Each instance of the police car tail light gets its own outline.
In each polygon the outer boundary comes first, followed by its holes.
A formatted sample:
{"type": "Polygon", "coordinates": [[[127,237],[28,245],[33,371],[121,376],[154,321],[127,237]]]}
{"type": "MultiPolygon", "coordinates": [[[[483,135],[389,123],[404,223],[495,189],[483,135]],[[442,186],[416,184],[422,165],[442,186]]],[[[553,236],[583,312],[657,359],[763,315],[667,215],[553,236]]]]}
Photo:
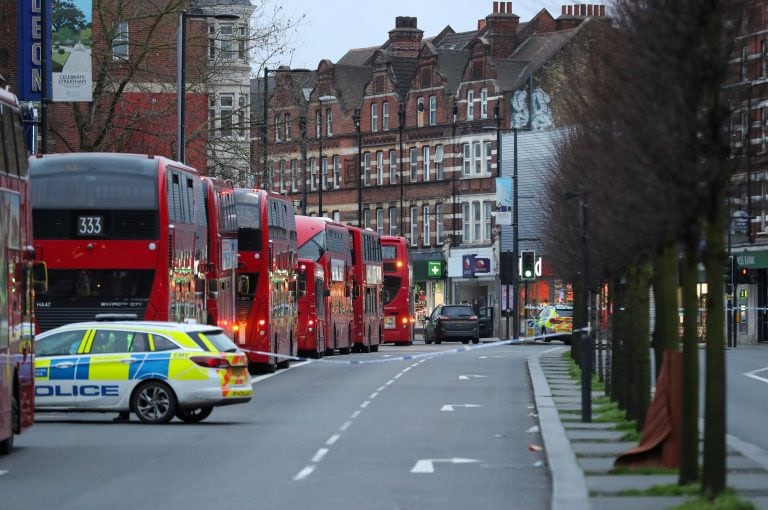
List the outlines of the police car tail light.
{"type": "Polygon", "coordinates": [[[221,369],[225,369],[230,368],[230,364],[228,360],[224,358],[209,356],[194,356],[189,359],[195,363],[203,367],[210,368],[221,369]]]}

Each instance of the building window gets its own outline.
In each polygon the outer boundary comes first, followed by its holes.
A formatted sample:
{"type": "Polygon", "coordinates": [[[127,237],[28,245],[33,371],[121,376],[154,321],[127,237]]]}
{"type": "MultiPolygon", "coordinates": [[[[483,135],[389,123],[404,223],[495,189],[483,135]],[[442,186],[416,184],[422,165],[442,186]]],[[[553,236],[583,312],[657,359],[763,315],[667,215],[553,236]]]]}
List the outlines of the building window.
{"type": "Polygon", "coordinates": [[[328,189],[327,183],[328,185],[328,158],[324,156],[321,160],[321,184],[323,191],[328,189]]]}
{"type": "Polygon", "coordinates": [[[292,124],[291,117],[290,113],[286,113],[284,117],[284,127],[285,141],[287,142],[291,140],[291,134],[292,124]]]}
{"type": "Polygon", "coordinates": [[[424,127],[424,99],[425,98],[421,97],[417,99],[417,127],[424,127]]]}
{"type": "Polygon", "coordinates": [[[764,107],[760,109],[761,115],[761,151],[765,153],[766,149],[768,140],[767,141],[768,133],[768,108],[764,107]]]}
{"type": "Polygon", "coordinates": [[[488,90],[484,87],[481,91],[480,116],[482,120],[488,118],[488,90]]]}
{"type": "Polygon", "coordinates": [[[249,134],[249,111],[248,106],[249,98],[247,94],[240,94],[238,97],[239,124],[240,130],[239,136],[242,138],[247,138],[249,134]]]}
{"type": "Polygon", "coordinates": [[[469,176],[471,172],[471,144],[465,143],[463,146],[463,176],[469,176]]]}
{"type": "Polygon", "coordinates": [[[364,228],[371,228],[371,213],[370,209],[365,209],[363,212],[363,224],[364,228]]]}
{"type": "Polygon", "coordinates": [[[237,41],[238,49],[238,59],[242,61],[248,61],[248,40],[247,29],[246,25],[239,25],[238,30],[238,37],[237,41]]]}
{"type": "Polygon", "coordinates": [[[468,243],[471,242],[471,204],[468,202],[464,202],[462,205],[463,214],[462,215],[463,230],[462,237],[464,243],[468,243]]]}
{"type": "Polygon", "coordinates": [[[291,160],[291,192],[298,192],[297,180],[298,182],[298,161],[294,159],[295,160],[291,160]]]}
{"type": "Polygon", "coordinates": [[[129,40],[128,21],[119,21],[116,27],[115,34],[112,45],[112,55],[114,60],[128,60],[129,56],[129,40]]]}
{"type": "Polygon", "coordinates": [[[235,29],[233,24],[228,23],[224,23],[219,26],[221,57],[224,61],[230,62],[235,60],[236,52],[235,29]]]}
{"type": "Polygon", "coordinates": [[[220,97],[220,136],[224,138],[231,138],[233,135],[233,128],[234,99],[234,95],[230,94],[222,94],[220,97]]]}
{"type": "Polygon", "coordinates": [[[316,135],[315,133],[316,138],[320,138],[322,133],[322,112],[319,108],[316,112],[315,117],[315,127],[316,135]]]}
{"type": "Polygon", "coordinates": [[[395,184],[397,177],[397,150],[390,150],[389,155],[389,167],[390,165],[389,180],[390,184],[395,184]]]}
{"type": "Polygon", "coordinates": [[[467,90],[467,101],[466,120],[474,120],[474,90],[467,90]]]}
{"type": "Polygon", "coordinates": [[[338,155],[333,155],[333,187],[337,190],[340,186],[340,159],[338,155]]]}
{"type": "Polygon", "coordinates": [[[377,151],[376,156],[376,165],[377,185],[383,185],[384,181],[384,155],[383,151],[377,151]]]}
{"type": "Polygon", "coordinates": [[[377,132],[378,130],[378,106],[376,103],[372,103],[374,104],[371,104],[371,132],[377,132]]]}
{"type": "Polygon", "coordinates": [[[382,105],[382,131],[388,131],[389,129],[389,103],[385,101],[382,105]]]}
{"type": "Polygon", "coordinates": [[[371,156],[370,152],[365,152],[363,155],[363,182],[366,186],[370,186],[369,177],[371,169],[371,156]]]}
{"type": "Polygon", "coordinates": [[[410,182],[416,182],[417,178],[417,160],[418,158],[417,149],[414,147],[410,149],[410,182]]]}
{"type": "Polygon", "coordinates": [[[429,96],[429,126],[433,126],[437,124],[437,100],[436,96],[429,96]]]}
{"type": "Polygon", "coordinates": [[[430,181],[430,146],[423,146],[423,175],[424,181],[430,181]]]}
{"type": "Polygon", "coordinates": [[[483,161],[481,157],[481,143],[478,141],[473,142],[473,159],[474,173],[478,174],[482,173],[482,163],[483,161]]]}
{"type": "Polygon", "coordinates": [[[492,153],[493,143],[489,141],[485,141],[484,144],[485,160],[484,165],[485,163],[485,172],[490,173],[492,170],[492,153]]]}
{"type": "Polygon", "coordinates": [[[274,115],[274,125],[275,139],[275,143],[280,143],[281,141],[281,119],[279,114],[274,115]]]}
{"type": "Polygon", "coordinates": [[[389,235],[398,235],[397,220],[397,207],[390,207],[388,211],[389,219],[389,235]]]}
{"type": "Polygon", "coordinates": [[[768,76],[768,40],[763,40],[761,43],[761,56],[762,76],[764,77],[768,76]]]}
{"type": "Polygon", "coordinates": [[[423,246],[430,246],[430,206],[423,206],[423,246]]]}
{"type": "Polygon", "coordinates": [[[384,208],[377,208],[376,213],[376,230],[379,235],[385,235],[384,220],[384,208]]]}
{"type": "Polygon", "coordinates": [[[330,137],[333,136],[333,112],[331,108],[327,108],[329,109],[326,109],[326,136],[330,137]]]}
{"type": "Polygon", "coordinates": [[[417,207],[411,205],[410,210],[410,233],[411,237],[410,242],[411,246],[418,246],[418,212],[417,207]]]}
{"type": "Polygon", "coordinates": [[[443,145],[437,145],[435,151],[435,156],[434,158],[435,164],[436,180],[444,180],[444,149],[443,145]]]}
{"type": "Polygon", "coordinates": [[[285,162],[286,161],[282,160],[279,163],[279,174],[280,172],[279,181],[279,189],[281,193],[285,193],[286,192],[285,181],[285,177],[286,169],[285,162]]]}
{"type": "Polygon", "coordinates": [[[474,230],[473,239],[475,241],[481,241],[481,213],[480,202],[472,202],[473,224],[473,232],[474,230]]]}
{"type": "Polygon", "coordinates": [[[310,158],[310,189],[314,191],[317,189],[317,158],[310,158]]]}
{"type": "Polygon", "coordinates": [[[483,241],[491,241],[491,229],[492,225],[491,220],[492,217],[491,210],[492,203],[489,201],[482,202],[483,212],[483,224],[484,222],[483,231],[483,241]]]}
{"type": "Polygon", "coordinates": [[[747,74],[748,52],[747,47],[744,45],[741,49],[740,73],[741,81],[747,81],[747,74]]]}
{"type": "Polygon", "coordinates": [[[436,243],[441,245],[444,241],[443,211],[443,205],[435,205],[436,231],[436,243]]]}

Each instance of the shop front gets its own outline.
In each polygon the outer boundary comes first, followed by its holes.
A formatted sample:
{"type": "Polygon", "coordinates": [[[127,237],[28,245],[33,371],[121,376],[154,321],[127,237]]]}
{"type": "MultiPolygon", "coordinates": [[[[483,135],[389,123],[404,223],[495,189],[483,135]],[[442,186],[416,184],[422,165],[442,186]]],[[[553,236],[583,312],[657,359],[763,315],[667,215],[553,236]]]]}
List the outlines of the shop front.
{"type": "Polygon", "coordinates": [[[451,303],[471,303],[478,311],[487,306],[498,309],[499,296],[500,290],[495,258],[492,247],[452,249],[448,262],[448,276],[451,287],[451,303]]]}
{"type": "Polygon", "coordinates": [[[413,266],[414,284],[413,290],[415,297],[414,311],[416,319],[416,329],[422,329],[426,318],[436,305],[446,303],[446,263],[442,250],[421,250],[411,252],[411,261],[413,266]]]}

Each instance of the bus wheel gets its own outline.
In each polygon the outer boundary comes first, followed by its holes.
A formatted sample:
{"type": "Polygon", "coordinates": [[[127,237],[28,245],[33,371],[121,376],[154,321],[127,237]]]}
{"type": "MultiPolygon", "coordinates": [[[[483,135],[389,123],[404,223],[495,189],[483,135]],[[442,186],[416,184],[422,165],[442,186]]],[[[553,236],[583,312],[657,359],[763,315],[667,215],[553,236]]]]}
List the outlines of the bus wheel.
{"type": "Polygon", "coordinates": [[[167,423],[173,418],[177,410],[177,403],[176,396],[168,385],[160,381],[151,380],[140,385],[133,394],[131,400],[131,408],[143,423],[154,424],[167,423]]]}
{"type": "Polygon", "coordinates": [[[204,407],[197,408],[191,409],[179,409],[176,413],[176,417],[183,421],[187,423],[197,423],[202,421],[208,417],[212,413],[213,407],[211,406],[204,407]]]}

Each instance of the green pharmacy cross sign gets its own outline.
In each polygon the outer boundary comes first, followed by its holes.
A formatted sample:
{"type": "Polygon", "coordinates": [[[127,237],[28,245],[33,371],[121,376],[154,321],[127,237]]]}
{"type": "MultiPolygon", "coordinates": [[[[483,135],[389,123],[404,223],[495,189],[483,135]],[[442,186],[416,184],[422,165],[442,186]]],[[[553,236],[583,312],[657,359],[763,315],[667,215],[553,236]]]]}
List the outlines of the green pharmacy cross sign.
{"type": "Polygon", "coordinates": [[[427,261],[427,274],[429,278],[443,278],[443,272],[442,261],[427,261]]]}

